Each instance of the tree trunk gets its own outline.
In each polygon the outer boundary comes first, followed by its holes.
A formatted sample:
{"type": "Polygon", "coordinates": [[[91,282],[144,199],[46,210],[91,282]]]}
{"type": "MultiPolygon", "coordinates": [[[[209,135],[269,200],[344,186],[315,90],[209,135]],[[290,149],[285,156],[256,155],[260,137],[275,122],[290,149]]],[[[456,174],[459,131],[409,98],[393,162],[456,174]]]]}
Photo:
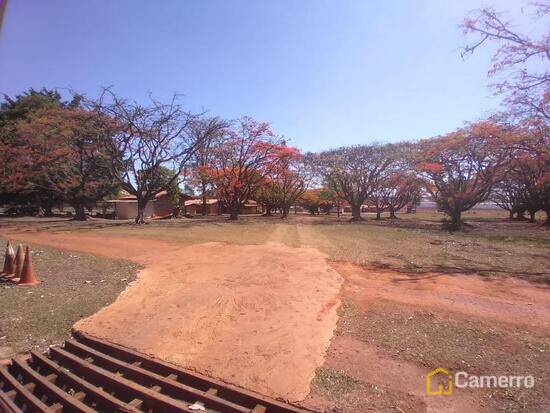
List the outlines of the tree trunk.
{"type": "Polygon", "coordinates": [[[514,212],[515,211],[511,210],[509,212],[509,220],[513,220],[514,216],[514,212]]]}
{"type": "Polygon", "coordinates": [[[229,220],[238,220],[238,208],[232,208],[231,207],[230,212],[229,220]]]}
{"type": "Polygon", "coordinates": [[[450,226],[449,224],[449,229],[452,231],[457,231],[461,229],[462,228],[461,211],[451,211],[450,215],[451,219],[450,226]]]}
{"type": "Polygon", "coordinates": [[[340,218],[340,202],[338,202],[337,205],[337,217],[340,218]]]}
{"type": "Polygon", "coordinates": [[[271,209],[272,211],[272,207],[268,206],[266,206],[265,209],[265,216],[272,216],[271,209]]]}
{"type": "Polygon", "coordinates": [[[282,219],[287,218],[289,211],[290,208],[289,207],[287,208],[288,207],[283,207],[282,210],[282,217],[281,217],[282,219]]]}
{"type": "Polygon", "coordinates": [[[390,219],[397,219],[395,212],[395,211],[394,207],[390,207],[390,219]]]}
{"type": "Polygon", "coordinates": [[[75,215],[74,220],[79,221],[85,221],[86,219],[85,209],[83,204],[81,203],[77,203],[74,205],[75,211],[75,215]]]}
{"type": "Polygon", "coordinates": [[[352,217],[349,222],[354,221],[360,221],[364,219],[361,216],[361,204],[355,204],[357,205],[352,205],[352,217]]]}
{"type": "Polygon", "coordinates": [[[379,207],[377,205],[376,208],[376,220],[380,220],[381,218],[381,212],[379,207]]]}
{"type": "Polygon", "coordinates": [[[52,205],[48,203],[44,207],[44,216],[49,217],[53,217],[53,205],[52,205]]]}
{"type": "Polygon", "coordinates": [[[297,212],[297,204],[294,204],[294,213],[296,216],[297,212]]]}
{"type": "Polygon", "coordinates": [[[208,214],[208,209],[206,193],[206,187],[207,186],[203,185],[202,190],[203,195],[202,196],[202,215],[205,216],[208,214]]]}
{"type": "Polygon", "coordinates": [[[534,223],[536,222],[536,211],[531,210],[530,212],[529,210],[530,219],[529,217],[529,222],[534,223]]]}
{"type": "Polygon", "coordinates": [[[39,194],[37,193],[35,196],[35,205],[36,207],[35,216],[44,216],[44,210],[42,204],[42,200],[39,194]]]}
{"type": "Polygon", "coordinates": [[[545,224],[546,227],[550,228],[550,208],[545,208],[546,219],[545,224]]]}
{"type": "Polygon", "coordinates": [[[172,217],[175,218],[179,218],[180,216],[181,211],[181,207],[179,205],[175,207],[174,208],[172,213],[172,217]]]}
{"type": "Polygon", "coordinates": [[[143,201],[138,199],[137,204],[137,215],[135,219],[135,224],[143,224],[145,223],[144,214],[147,203],[147,202],[144,203],[143,201]]]}

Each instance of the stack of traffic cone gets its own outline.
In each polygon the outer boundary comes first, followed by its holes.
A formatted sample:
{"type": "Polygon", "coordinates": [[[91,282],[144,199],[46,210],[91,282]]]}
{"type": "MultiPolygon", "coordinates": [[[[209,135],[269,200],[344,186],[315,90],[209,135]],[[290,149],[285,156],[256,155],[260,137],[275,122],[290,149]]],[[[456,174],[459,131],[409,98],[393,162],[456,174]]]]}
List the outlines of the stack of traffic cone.
{"type": "Polygon", "coordinates": [[[21,276],[23,266],[24,262],[24,250],[22,244],[18,244],[17,252],[15,256],[15,278],[20,278],[21,276]]]}
{"type": "Polygon", "coordinates": [[[32,259],[31,255],[32,253],[31,249],[29,245],[26,246],[26,252],[19,282],[19,285],[34,285],[40,283],[35,276],[32,264],[32,259]]]}
{"type": "Polygon", "coordinates": [[[15,256],[14,251],[9,240],[7,242],[6,248],[5,259],[2,273],[5,275],[9,275],[14,274],[15,270],[15,256]]]}

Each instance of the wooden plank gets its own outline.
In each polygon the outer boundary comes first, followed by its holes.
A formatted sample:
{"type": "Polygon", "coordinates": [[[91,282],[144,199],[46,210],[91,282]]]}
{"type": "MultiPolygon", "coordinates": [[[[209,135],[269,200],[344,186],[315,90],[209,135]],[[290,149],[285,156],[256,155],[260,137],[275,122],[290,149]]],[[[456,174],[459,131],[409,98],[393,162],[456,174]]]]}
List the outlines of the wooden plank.
{"type": "Polygon", "coordinates": [[[64,408],[64,405],[58,402],[50,406],[50,407],[53,411],[57,413],[61,413],[64,408]]]}
{"type": "Polygon", "coordinates": [[[48,406],[27,390],[27,388],[20,383],[4,368],[0,368],[0,378],[12,388],[16,390],[18,394],[18,396],[22,398],[26,404],[34,410],[43,413],[56,413],[48,407],[48,406]]]}
{"type": "Polygon", "coordinates": [[[53,346],[50,350],[50,357],[58,361],[60,365],[68,367],[89,381],[93,380],[102,383],[104,387],[114,388],[134,398],[144,400],[151,409],[169,413],[179,413],[183,412],[190,413],[196,413],[187,408],[187,404],[151,390],[122,377],[118,377],[113,373],[100,367],[94,365],[64,350],[53,346]]]}
{"type": "MultiPolygon", "coordinates": [[[[4,391],[0,390],[0,412],[11,413],[23,413],[23,411],[19,408],[8,394],[3,392],[4,391]]],[[[16,393],[14,389],[14,397],[16,393]]]]}
{"type": "Polygon", "coordinates": [[[90,356],[94,359],[94,363],[111,371],[118,371],[123,373],[125,377],[129,378],[145,386],[158,386],[162,387],[164,393],[168,394],[173,397],[181,398],[191,403],[197,400],[203,402],[207,407],[220,410],[226,413],[249,413],[251,409],[236,404],[218,397],[207,394],[206,391],[202,391],[141,368],[119,360],[85,345],[74,340],[67,340],[65,343],[65,349],[71,352],[78,354],[82,357],[90,356]]]}
{"type": "Polygon", "coordinates": [[[13,368],[16,370],[30,381],[35,381],[40,389],[54,400],[79,412],[86,413],[96,413],[96,411],[73,397],[49,381],[43,376],[38,373],[28,366],[26,362],[22,362],[19,358],[14,358],[12,364],[13,368]]]}
{"type": "MultiPolygon", "coordinates": [[[[31,354],[33,361],[42,368],[48,369],[57,373],[61,379],[75,388],[81,390],[79,393],[85,394],[100,406],[108,408],[110,410],[120,411],[136,413],[139,411],[137,407],[135,408],[104,391],[90,383],[82,379],[73,373],[63,369],[56,363],[38,352],[32,351],[31,354]]],[[[77,393],[73,396],[78,399],[77,393]]]]}
{"type": "Polygon", "coordinates": [[[128,404],[131,406],[136,408],[137,409],[141,409],[141,408],[143,404],[143,400],[139,399],[134,399],[128,404]]]}
{"type": "MultiPolygon", "coordinates": [[[[7,397],[12,400],[14,399],[17,393],[16,391],[12,389],[12,390],[5,392],[6,393],[2,392],[2,394],[3,394],[7,397]]],[[[1,389],[0,391],[1,393],[1,389]]]]}
{"type": "Polygon", "coordinates": [[[160,375],[165,376],[172,374],[178,375],[178,381],[202,390],[206,391],[211,388],[216,388],[218,391],[218,396],[231,402],[245,406],[252,410],[258,404],[264,405],[269,413],[306,413],[312,411],[293,406],[259,394],[224,382],[220,380],[214,379],[193,371],[172,365],[172,364],[147,356],[136,351],[117,344],[107,342],[82,332],[73,330],[73,334],[78,340],[88,346],[113,356],[130,363],[137,361],[142,362],[142,367],[160,375]]]}

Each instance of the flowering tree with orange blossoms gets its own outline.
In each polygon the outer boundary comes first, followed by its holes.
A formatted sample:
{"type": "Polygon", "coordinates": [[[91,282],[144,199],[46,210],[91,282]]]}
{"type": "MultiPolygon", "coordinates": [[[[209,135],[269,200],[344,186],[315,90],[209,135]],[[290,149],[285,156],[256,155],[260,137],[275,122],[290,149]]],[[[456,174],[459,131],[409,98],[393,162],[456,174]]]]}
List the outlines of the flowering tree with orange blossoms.
{"type": "Polygon", "coordinates": [[[234,122],[214,149],[209,169],[209,174],[214,185],[218,197],[229,211],[231,220],[236,220],[246,201],[252,198],[256,191],[265,183],[267,178],[277,167],[286,152],[292,149],[285,147],[285,141],[275,136],[268,123],[256,121],[249,117],[242,117],[234,122]]]}
{"type": "Polygon", "coordinates": [[[473,53],[479,47],[490,42],[496,43],[498,47],[493,57],[493,63],[488,73],[490,77],[502,76],[491,85],[496,93],[505,95],[505,102],[511,109],[514,114],[523,117],[537,116],[550,121],[550,74],[548,70],[550,59],[550,31],[547,22],[550,11],[550,4],[546,1],[537,3],[530,3],[525,9],[531,11],[532,25],[542,21],[543,35],[539,38],[534,38],[516,31],[511,23],[505,20],[505,15],[489,7],[472,11],[462,24],[464,34],[474,36],[478,38],[463,49],[463,56],[473,53]]]}
{"type": "MultiPolygon", "coordinates": [[[[287,217],[291,206],[295,204],[300,197],[306,190],[311,179],[311,175],[308,171],[307,167],[303,162],[302,156],[296,148],[288,147],[281,147],[279,153],[279,159],[259,191],[260,199],[263,199],[267,206],[272,208],[277,207],[281,209],[283,218],[287,217]]],[[[266,213],[269,215],[269,208],[266,213]]]]}
{"type": "Polygon", "coordinates": [[[117,187],[114,177],[110,170],[108,160],[98,149],[102,140],[109,136],[111,119],[80,108],[52,107],[35,112],[17,124],[17,141],[5,147],[2,154],[5,165],[10,173],[3,185],[10,185],[12,191],[32,191],[38,188],[51,193],[73,206],[76,212],[75,219],[85,220],[85,206],[92,204],[108,195],[112,195],[117,187]]]}
{"type": "Polygon", "coordinates": [[[519,186],[522,198],[523,208],[530,213],[530,218],[533,223],[537,210],[543,210],[546,215],[546,225],[550,227],[550,125],[539,117],[534,117],[522,122],[516,133],[515,140],[512,144],[514,148],[514,159],[510,166],[507,178],[519,186]]]}
{"type": "Polygon", "coordinates": [[[507,140],[510,132],[507,128],[489,121],[475,123],[444,136],[421,141],[416,152],[417,159],[416,168],[419,176],[423,178],[425,188],[436,203],[439,209],[446,213],[450,219],[448,226],[450,230],[460,230],[462,226],[461,214],[489,198],[494,185],[502,179],[511,161],[512,150],[507,140]]]}
{"type": "Polygon", "coordinates": [[[338,201],[333,191],[327,188],[315,188],[306,190],[302,195],[299,200],[299,204],[303,207],[307,209],[312,215],[319,213],[319,210],[323,210],[326,214],[330,213],[330,209],[338,203],[338,201]]]}

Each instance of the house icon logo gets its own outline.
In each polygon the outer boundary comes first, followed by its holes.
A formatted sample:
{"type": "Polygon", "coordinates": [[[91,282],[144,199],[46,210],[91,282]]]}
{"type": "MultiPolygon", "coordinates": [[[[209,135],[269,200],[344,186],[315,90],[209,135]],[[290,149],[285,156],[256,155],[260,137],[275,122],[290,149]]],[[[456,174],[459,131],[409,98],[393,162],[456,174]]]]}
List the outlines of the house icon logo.
{"type": "Polygon", "coordinates": [[[451,395],[453,391],[453,378],[451,374],[445,369],[440,367],[433,370],[427,374],[426,379],[426,391],[427,395],[451,395]],[[435,390],[432,388],[435,387],[435,390]]]}

